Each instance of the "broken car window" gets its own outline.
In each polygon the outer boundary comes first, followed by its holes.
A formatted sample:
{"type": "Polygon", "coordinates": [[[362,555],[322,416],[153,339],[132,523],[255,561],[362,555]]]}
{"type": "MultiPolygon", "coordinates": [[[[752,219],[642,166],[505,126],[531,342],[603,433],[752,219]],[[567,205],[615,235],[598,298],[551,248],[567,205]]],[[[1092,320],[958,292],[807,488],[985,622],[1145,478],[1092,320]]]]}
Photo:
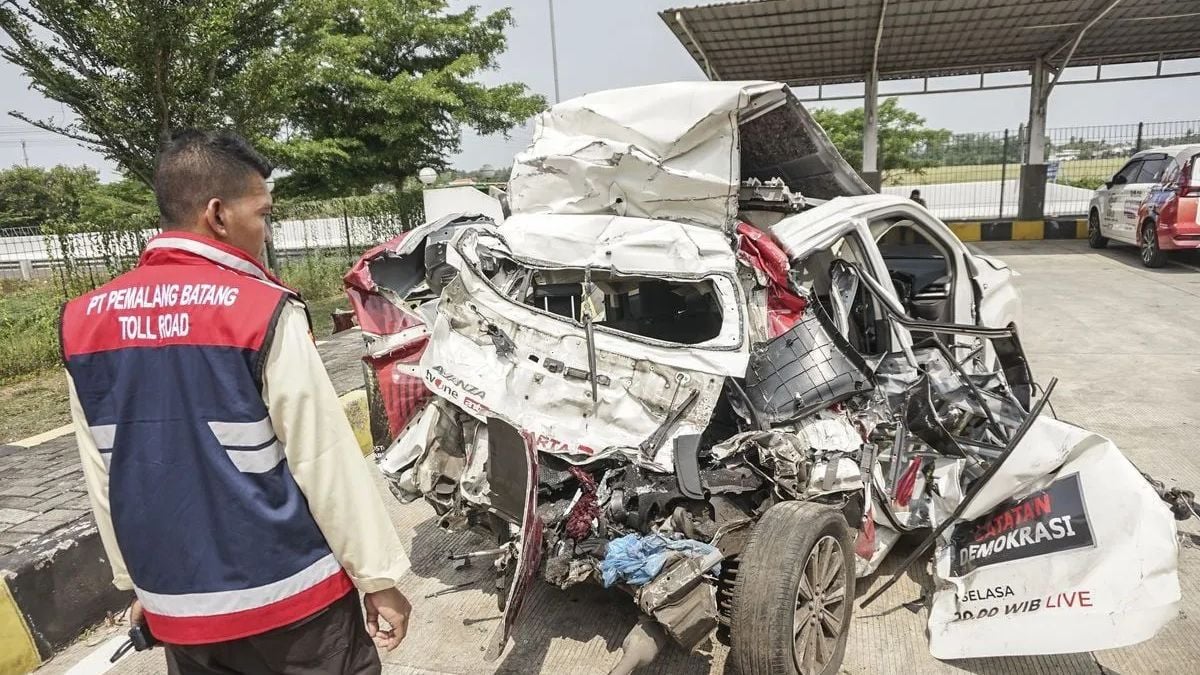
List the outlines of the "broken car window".
{"type": "Polygon", "coordinates": [[[711,280],[686,281],[613,274],[607,271],[591,270],[590,275],[590,291],[585,295],[585,270],[535,270],[520,300],[526,304],[547,312],[583,322],[585,306],[590,308],[595,325],[643,337],[681,344],[697,344],[719,337],[724,320],[719,297],[711,280]]]}

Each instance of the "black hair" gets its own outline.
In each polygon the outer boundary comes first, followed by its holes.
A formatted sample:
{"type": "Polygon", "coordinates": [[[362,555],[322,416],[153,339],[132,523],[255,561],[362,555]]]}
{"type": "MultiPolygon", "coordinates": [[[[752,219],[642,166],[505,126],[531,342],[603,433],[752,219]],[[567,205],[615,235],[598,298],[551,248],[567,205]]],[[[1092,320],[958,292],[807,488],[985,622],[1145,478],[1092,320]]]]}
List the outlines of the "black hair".
{"type": "Polygon", "coordinates": [[[269,177],[273,169],[272,165],[241,136],[229,131],[202,131],[194,129],[187,129],[176,132],[163,146],[157,158],[154,176],[154,189],[163,227],[167,229],[189,226],[198,212],[206,207],[211,198],[234,199],[243,195],[247,187],[247,177],[257,175],[265,179],[269,177]]]}

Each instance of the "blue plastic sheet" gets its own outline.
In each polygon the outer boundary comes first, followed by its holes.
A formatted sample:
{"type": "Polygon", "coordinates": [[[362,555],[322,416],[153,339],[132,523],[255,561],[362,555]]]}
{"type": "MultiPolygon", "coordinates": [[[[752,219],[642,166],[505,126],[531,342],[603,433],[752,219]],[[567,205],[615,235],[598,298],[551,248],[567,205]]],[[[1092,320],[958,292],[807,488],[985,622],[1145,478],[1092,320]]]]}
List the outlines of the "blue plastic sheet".
{"type": "MultiPolygon", "coordinates": [[[[679,551],[690,557],[700,557],[717,550],[709,544],[689,539],[670,539],[657,533],[643,537],[636,534],[630,534],[608,542],[605,559],[599,564],[605,588],[622,581],[632,586],[641,586],[658,576],[666,563],[671,551],[679,551]]],[[[718,563],[713,568],[718,574],[721,567],[718,563]]]]}

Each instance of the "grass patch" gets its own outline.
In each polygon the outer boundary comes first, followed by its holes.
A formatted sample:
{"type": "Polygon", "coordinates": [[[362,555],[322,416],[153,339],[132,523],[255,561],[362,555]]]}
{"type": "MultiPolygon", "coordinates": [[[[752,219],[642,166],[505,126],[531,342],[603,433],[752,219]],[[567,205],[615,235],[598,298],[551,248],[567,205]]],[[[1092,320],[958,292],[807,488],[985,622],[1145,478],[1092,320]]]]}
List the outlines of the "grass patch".
{"type": "Polygon", "coordinates": [[[27,376],[21,380],[0,384],[0,444],[22,439],[62,426],[70,422],[67,387],[64,371],[56,368],[27,376]]]}
{"type": "Polygon", "coordinates": [[[349,310],[350,306],[347,297],[343,294],[315,300],[306,300],[312,320],[314,338],[323,339],[333,334],[333,325],[331,314],[335,309],[349,310]]]}
{"type": "Polygon", "coordinates": [[[312,320],[314,336],[320,339],[332,335],[333,327],[331,312],[336,309],[349,309],[349,303],[344,293],[342,279],[349,268],[343,256],[314,254],[301,260],[281,265],[280,278],[288,285],[299,292],[307,303],[312,320]]]}
{"type": "Polygon", "coordinates": [[[19,379],[60,365],[57,327],[60,308],[63,301],[61,290],[53,283],[42,281],[0,281],[0,383],[19,379]]]}
{"type": "Polygon", "coordinates": [[[281,261],[280,277],[283,282],[300,293],[307,300],[330,298],[343,292],[342,279],[349,267],[344,256],[314,253],[299,260],[291,261],[281,261]]]}
{"type": "MultiPolygon", "coordinates": [[[[943,166],[927,168],[919,172],[894,170],[886,171],[884,185],[920,185],[1001,180],[1002,173],[1007,180],[1018,180],[1020,176],[1020,163],[1008,163],[1006,170],[1001,163],[983,165],[943,166]]],[[[1107,158],[1101,159],[1064,161],[1060,163],[1059,182],[1071,184],[1077,180],[1089,178],[1109,178],[1126,162],[1128,158],[1107,158]]]]}

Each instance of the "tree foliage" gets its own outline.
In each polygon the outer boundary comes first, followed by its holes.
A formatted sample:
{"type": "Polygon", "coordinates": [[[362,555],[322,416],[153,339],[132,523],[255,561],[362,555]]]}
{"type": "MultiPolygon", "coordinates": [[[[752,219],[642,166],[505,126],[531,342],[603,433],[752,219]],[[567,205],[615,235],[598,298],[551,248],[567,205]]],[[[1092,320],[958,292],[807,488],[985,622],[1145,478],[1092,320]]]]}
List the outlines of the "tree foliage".
{"type": "Polygon", "coordinates": [[[72,108],[76,120],[33,119],[19,110],[9,113],[40,127],[80,141],[115,161],[125,173],[149,184],[156,151],[166,133],[182,127],[232,128],[261,146],[286,171],[278,184],[281,194],[322,195],[369,192],[381,185],[394,187],[426,165],[442,170],[447,155],[458,151],[462,124],[485,134],[507,131],[539,110],[545,102],[518,83],[485,86],[475,77],[493,67],[506,46],[504,31],[512,22],[507,9],[482,16],[473,7],[453,14],[443,0],[0,0],[0,27],[12,41],[0,47],[0,56],[22,68],[37,91],[72,108]]]}
{"type": "Polygon", "coordinates": [[[295,14],[287,40],[287,51],[307,55],[306,73],[296,97],[297,106],[289,113],[286,138],[271,149],[293,173],[276,183],[281,194],[364,194],[382,185],[396,186],[426,165],[439,170],[446,168],[446,156],[459,151],[463,124],[483,134],[509,131],[545,106],[544,98],[531,94],[523,84],[509,83],[488,87],[475,79],[480,73],[496,67],[496,60],[506,47],[505,29],[513,23],[508,9],[481,16],[474,7],[450,14],[445,0],[304,0],[293,7],[295,14]]]}
{"type": "Polygon", "coordinates": [[[285,0],[29,0],[0,2],[0,27],[13,43],[0,48],[0,56],[22,68],[37,91],[72,108],[77,120],[33,119],[17,110],[9,113],[39,127],[79,140],[117,163],[125,172],[148,184],[152,174],[153,160],[161,139],[173,129],[189,126],[207,128],[230,127],[250,137],[273,136],[292,97],[289,91],[297,56],[278,49],[285,0]]]}
{"type": "Polygon", "coordinates": [[[152,193],[140,183],[131,179],[102,185],[95,170],[84,167],[57,166],[50,169],[35,167],[15,167],[0,171],[0,231],[16,228],[41,228],[50,223],[66,223],[86,229],[89,224],[109,228],[125,225],[144,227],[152,225],[157,214],[152,193]]]}
{"type": "MultiPolygon", "coordinates": [[[[878,123],[880,168],[885,173],[890,170],[920,170],[937,164],[929,154],[931,149],[945,143],[951,137],[948,130],[927,128],[923,117],[900,106],[897,98],[887,98],[878,105],[878,123]]],[[[852,166],[862,170],[862,152],[865,117],[864,109],[860,107],[842,112],[821,108],[812,110],[813,117],[824,129],[837,149],[852,166]]]]}

